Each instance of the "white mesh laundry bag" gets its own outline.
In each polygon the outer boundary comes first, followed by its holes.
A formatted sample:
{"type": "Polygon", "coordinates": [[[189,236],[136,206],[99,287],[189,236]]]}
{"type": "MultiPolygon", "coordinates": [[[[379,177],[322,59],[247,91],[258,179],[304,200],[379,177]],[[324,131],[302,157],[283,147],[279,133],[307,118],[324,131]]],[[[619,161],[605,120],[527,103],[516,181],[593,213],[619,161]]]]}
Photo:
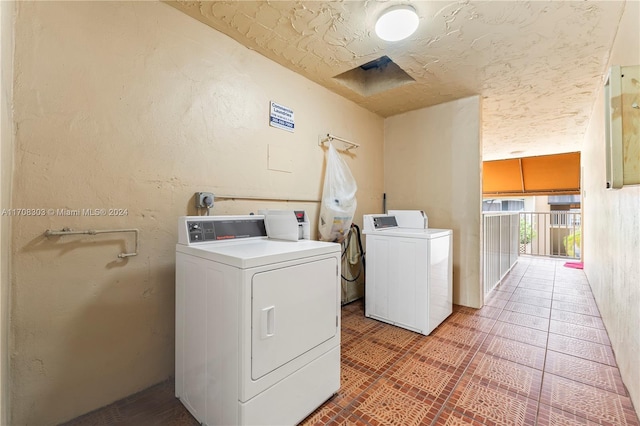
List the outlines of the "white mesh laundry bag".
{"type": "Polygon", "coordinates": [[[319,231],[321,240],[341,243],[348,235],[357,205],[356,195],[357,185],[348,167],[332,144],[329,144],[323,190],[319,220],[319,231]]]}

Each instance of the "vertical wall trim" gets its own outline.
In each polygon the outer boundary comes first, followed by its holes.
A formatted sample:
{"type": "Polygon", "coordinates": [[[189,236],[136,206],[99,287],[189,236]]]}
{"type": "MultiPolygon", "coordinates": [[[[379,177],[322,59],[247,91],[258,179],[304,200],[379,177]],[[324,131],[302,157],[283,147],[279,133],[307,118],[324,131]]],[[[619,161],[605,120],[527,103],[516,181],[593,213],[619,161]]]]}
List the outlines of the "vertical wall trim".
{"type": "MultiPolygon", "coordinates": [[[[12,108],[13,92],[14,13],[15,9],[15,1],[1,1],[0,6],[0,96],[0,204],[1,208],[9,208],[11,203],[11,190],[13,166],[13,150],[14,140],[12,108]]],[[[0,221],[0,367],[0,425],[10,425],[9,361],[10,325],[10,254],[10,216],[1,216],[0,221]]]]}

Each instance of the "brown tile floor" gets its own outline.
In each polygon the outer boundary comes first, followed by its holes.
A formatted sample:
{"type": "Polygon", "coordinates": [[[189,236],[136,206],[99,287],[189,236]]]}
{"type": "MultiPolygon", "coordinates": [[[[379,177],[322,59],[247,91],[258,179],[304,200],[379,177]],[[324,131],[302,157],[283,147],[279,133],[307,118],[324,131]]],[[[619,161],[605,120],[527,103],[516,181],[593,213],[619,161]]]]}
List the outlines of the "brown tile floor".
{"type": "MultiPolygon", "coordinates": [[[[608,338],[583,271],[563,267],[564,261],[522,257],[481,310],[455,306],[453,314],[428,337],[364,317],[362,302],[355,302],[342,308],[342,385],[339,393],[304,420],[302,425],[528,425],[640,425],[620,376],[608,338]]],[[[172,384],[168,382],[67,423],[72,426],[121,424],[142,425],[192,425],[197,424],[173,396],[172,384]]]]}

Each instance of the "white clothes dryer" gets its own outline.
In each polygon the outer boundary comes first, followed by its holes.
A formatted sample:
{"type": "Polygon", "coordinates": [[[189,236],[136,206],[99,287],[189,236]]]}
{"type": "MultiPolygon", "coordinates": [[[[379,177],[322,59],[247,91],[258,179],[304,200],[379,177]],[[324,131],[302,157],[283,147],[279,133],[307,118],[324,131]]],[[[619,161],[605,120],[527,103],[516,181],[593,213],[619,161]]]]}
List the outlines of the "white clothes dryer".
{"type": "MultiPolygon", "coordinates": [[[[452,230],[400,227],[394,214],[375,214],[363,216],[366,250],[365,315],[372,318],[423,334],[428,335],[452,313],[452,230]]],[[[418,224],[426,223],[423,212],[415,211],[418,224]]]]}
{"type": "Polygon", "coordinates": [[[294,425],[301,421],[337,391],[340,385],[340,244],[307,240],[293,241],[267,239],[263,216],[247,216],[187,216],[179,218],[179,233],[176,256],[176,395],[196,419],[206,425],[294,425]]]}

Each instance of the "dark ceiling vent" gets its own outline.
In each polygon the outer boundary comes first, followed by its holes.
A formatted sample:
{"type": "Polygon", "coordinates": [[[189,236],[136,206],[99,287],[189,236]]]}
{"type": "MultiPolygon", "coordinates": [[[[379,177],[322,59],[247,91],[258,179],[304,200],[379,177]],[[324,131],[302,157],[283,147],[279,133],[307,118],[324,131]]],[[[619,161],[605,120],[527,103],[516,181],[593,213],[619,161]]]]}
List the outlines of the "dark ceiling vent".
{"type": "Polygon", "coordinates": [[[367,97],[416,81],[410,76],[387,56],[383,56],[334,77],[335,80],[361,95],[367,97]]]}
{"type": "Polygon", "coordinates": [[[379,58],[369,62],[360,66],[360,68],[366,71],[370,70],[371,69],[377,68],[379,69],[385,67],[387,64],[392,62],[392,60],[386,55],[379,58]]]}

